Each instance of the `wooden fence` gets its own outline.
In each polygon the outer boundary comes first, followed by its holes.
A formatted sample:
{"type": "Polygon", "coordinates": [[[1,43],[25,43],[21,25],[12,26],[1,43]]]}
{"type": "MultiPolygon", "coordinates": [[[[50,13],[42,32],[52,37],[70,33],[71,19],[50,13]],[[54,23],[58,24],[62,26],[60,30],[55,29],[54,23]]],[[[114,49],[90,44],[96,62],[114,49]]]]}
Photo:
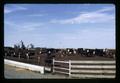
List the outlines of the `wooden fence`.
{"type": "Polygon", "coordinates": [[[95,60],[97,61],[93,60],[85,60],[75,61],[71,60],[67,61],[58,61],[54,59],[53,60],[53,73],[59,73],[66,74],[72,77],[87,78],[115,78],[116,71],[115,60],[95,60]]]}

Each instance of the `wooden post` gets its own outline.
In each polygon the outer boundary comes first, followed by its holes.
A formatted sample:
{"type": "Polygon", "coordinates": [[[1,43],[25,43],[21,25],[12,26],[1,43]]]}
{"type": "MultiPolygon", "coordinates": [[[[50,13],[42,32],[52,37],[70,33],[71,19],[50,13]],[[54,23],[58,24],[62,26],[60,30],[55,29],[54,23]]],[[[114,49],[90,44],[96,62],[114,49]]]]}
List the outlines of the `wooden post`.
{"type": "Polygon", "coordinates": [[[14,51],[14,55],[15,57],[15,53],[14,51]]]}
{"type": "Polygon", "coordinates": [[[38,56],[38,65],[40,62],[40,56],[38,56]]]}
{"type": "Polygon", "coordinates": [[[29,60],[29,55],[30,54],[26,53],[27,60],[29,60]]]}
{"type": "Polygon", "coordinates": [[[69,60],[69,76],[71,76],[71,60],[69,60]]]}
{"type": "Polygon", "coordinates": [[[117,58],[116,57],[114,53],[113,55],[113,59],[117,58]]]}
{"type": "Polygon", "coordinates": [[[19,54],[19,60],[20,58],[20,52],[19,54]]]}
{"type": "Polygon", "coordinates": [[[54,72],[54,61],[55,61],[53,57],[53,74],[54,72]]]}

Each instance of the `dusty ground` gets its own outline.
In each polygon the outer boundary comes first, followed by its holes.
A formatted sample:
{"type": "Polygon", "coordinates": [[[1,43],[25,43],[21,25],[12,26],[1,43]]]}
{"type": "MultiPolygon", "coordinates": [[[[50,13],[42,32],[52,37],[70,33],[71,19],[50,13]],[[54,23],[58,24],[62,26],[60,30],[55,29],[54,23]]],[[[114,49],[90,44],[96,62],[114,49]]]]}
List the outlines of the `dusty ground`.
{"type": "Polygon", "coordinates": [[[4,67],[4,78],[7,79],[72,79],[68,76],[64,75],[53,74],[49,73],[41,74],[37,72],[35,72],[28,70],[20,68],[15,67],[8,65],[5,64],[4,67]]]}

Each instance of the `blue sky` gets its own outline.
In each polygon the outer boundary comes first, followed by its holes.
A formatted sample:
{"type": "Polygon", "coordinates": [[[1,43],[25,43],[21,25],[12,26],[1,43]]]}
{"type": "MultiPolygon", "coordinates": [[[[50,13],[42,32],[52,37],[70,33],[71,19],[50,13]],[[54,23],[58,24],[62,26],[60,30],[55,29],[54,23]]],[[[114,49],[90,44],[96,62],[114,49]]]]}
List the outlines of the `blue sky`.
{"type": "Polygon", "coordinates": [[[112,4],[6,4],[4,7],[4,45],[7,46],[14,46],[12,45],[17,44],[22,40],[25,44],[26,46],[31,43],[35,45],[35,47],[39,47],[58,48],[115,48],[115,6],[112,4]]]}

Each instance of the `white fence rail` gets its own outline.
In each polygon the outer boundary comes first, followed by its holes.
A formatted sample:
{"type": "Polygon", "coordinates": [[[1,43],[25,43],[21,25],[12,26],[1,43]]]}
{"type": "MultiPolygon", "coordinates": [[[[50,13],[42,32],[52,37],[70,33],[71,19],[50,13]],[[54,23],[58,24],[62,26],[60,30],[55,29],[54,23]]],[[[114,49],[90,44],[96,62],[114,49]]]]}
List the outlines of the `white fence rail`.
{"type": "Polygon", "coordinates": [[[53,60],[53,73],[57,72],[60,73],[66,74],[70,74],[69,71],[70,68],[60,67],[56,66],[55,62],[56,63],[69,64],[71,62],[67,61],[58,61],[54,59],[53,60]],[[68,70],[68,72],[62,71],[61,70],[68,70]],[[60,69],[60,70],[56,70],[56,69],[60,69]]]}
{"type": "Polygon", "coordinates": [[[88,61],[84,60],[82,61],[70,61],[73,63],[78,63],[89,64],[87,63],[92,64],[115,64],[115,61],[94,61],[88,60],[90,61],[86,60],[88,61]]]}
{"type": "Polygon", "coordinates": [[[54,72],[58,73],[67,74],[72,77],[88,78],[115,78],[116,70],[116,62],[114,60],[110,61],[111,60],[106,61],[108,60],[104,61],[105,60],[101,61],[103,60],[99,61],[101,60],[97,61],[98,60],[94,61],[90,60],[91,61],[87,60],[75,61],[71,60],[67,61],[58,61],[54,59],[53,60],[53,73],[56,73],[54,72]],[[69,66],[67,67],[63,67],[59,65],[61,64],[65,64],[63,65],[67,64],[69,66]],[[59,63],[58,67],[57,65],[56,67],[56,63],[59,63]],[[58,69],[60,70],[57,70],[58,69]]]}

